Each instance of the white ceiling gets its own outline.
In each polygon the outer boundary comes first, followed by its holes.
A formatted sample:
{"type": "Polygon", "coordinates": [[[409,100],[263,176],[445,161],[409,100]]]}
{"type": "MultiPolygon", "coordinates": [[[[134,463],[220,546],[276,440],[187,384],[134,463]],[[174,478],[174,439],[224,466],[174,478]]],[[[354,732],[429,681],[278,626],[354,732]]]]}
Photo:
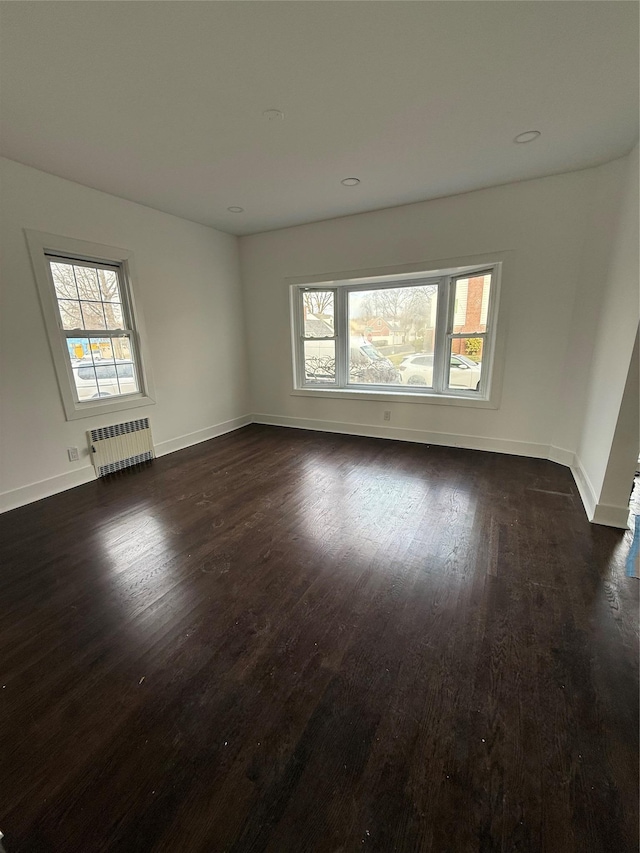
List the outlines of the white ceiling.
{"type": "Polygon", "coordinates": [[[1,151],[5,156],[74,181],[235,234],[245,234],[467,191],[482,187],[581,168],[613,159],[630,151],[638,135],[638,3],[632,2],[266,2],[98,2],[6,2],[2,4],[1,49],[1,151]],[[535,128],[543,135],[530,145],[513,144],[514,135],[535,128]],[[344,188],[339,180],[354,175],[362,180],[357,188],[344,188]],[[265,120],[263,110],[283,110],[284,120],[265,120]],[[226,212],[231,204],[244,207],[242,215],[226,212]]]}

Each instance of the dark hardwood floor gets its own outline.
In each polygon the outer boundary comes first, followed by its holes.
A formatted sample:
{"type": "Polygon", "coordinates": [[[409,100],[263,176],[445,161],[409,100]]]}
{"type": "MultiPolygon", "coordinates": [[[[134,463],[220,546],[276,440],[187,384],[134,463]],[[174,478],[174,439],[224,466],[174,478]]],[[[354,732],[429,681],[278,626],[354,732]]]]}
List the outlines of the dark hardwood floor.
{"type": "Polygon", "coordinates": [[[555,853],[624,853],[637,850],[638,716],[637,622],[638,580],[625,577],[623,532],[588,524],[569,471],[546,461],[372,439],[253,426],[163,458],[145,468],[87,485],[0,516],[0,585],[2,606],[0,822],[8,853],[98,853],[102,851],[201,853],[292,853],[532,851],[555,853]]]}

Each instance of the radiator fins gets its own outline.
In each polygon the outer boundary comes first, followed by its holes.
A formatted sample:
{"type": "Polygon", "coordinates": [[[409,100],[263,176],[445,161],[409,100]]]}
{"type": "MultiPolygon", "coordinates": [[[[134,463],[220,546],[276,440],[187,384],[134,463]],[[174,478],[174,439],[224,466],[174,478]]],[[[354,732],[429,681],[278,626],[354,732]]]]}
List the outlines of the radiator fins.
{"type": "Polygon", "coordinates": [[[96,473],[100,477],[152,460],[154,456],[152,437],[148,417],[137,420],[113,425],[89,431],[89,436],[93,462],[96,473]]]}

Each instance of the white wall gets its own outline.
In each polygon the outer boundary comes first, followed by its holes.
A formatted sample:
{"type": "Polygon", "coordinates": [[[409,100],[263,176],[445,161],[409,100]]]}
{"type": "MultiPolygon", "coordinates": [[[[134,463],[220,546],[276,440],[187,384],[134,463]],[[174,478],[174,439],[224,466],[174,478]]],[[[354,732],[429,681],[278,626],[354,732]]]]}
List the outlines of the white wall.
{"type": "Polygon", "coordinates": [[[0,161],[2,181],[0,351],[0,509],[7,509],[93,478],[87,451],[86,430],[121,420],[149,416],[159,454],[204,439],[232,427],[249,412],[237,238],[123,200],[4,159],[0,161]],[[136,295],[144,313],[157,405],[69,422],[65,420],[23,230],[27,228],[128,249],[135,253],[136,295]],[[66,447],[77,446],[83,452],[79,463],[68,462],[66,447]]]}
{"type": "Polygon", "coordinates": [[[587,398],[594,344],[605,298],[604,283],[607,279],[616,238],[627,167],[626,157],[594,170],[594,183],[588,221],[586,225],[580,265],[577,277],[570,329],[566,339],[566,348],[559,370],[562,376],[559,386],[558,413],[552,441],[553,446],[576,451],[580,439],[587,398]]]}
{"type": "Polygon", "coordinates": [[[241,257],[250,358],[252,397],[256,420],[490,449],[553,458],[571,465],[580,429],[592,340],[586,340],[584,358],[573,358],[572,373],[565,370],[570,340],[575,336],[573,317],[579,290],[579,305],[589,293],[589,321],[595,329],[602,271],[607,269],[619,205],[624,159],[598,168],[478,191],[463,195],[241,238],[241,257]],[[502,395],[499,409],[472,409],[418,402],[384,402],[303,397],[291,394],[291,350],[289,328],[288,280],[321,275],[331,278],[376,269],[391,271],[401,265],[436,267],[455,262],[462,264],[480,255],[505,255],[499,331],[506,336],[502,395]],[[576,384],[575,399],[566,407],[565,375],[576,384]],[[383,409],[392,409],[392,425],[383,427],[383,409]]]}
{"type": "Polygon", "coordinates": [[[627,396],[626,404],[623,408],[624,392],[629,376],[635,376],[630,368],[640,315],[639,272],[639,205],[638,146],[625,161],[625,190],[607,275],[601,281],[602,302],[593,347],[593,354],[576,460],[585,503],[591,518],[604,520],[617,510],[624,515],[633,474],[633,466],[625,475],[611,453],[615,434],[628,436],[635,427],[637,415],[627,396]],[[606,495],[603,490],[610,460],[612,467],[612,477],[608,478],[606,495]],[[619,474],[613,475],[613,466],[619,474]]]}
{"type": "Polygon", "coordinates": [[[2,284],[0,322],[0,511],[93,478],[86,448],[86,430],[116,421],[112,414],[68,423],[64,417],[23,232],[26,228],[134,250],[138,292],[145,318],[158,404],[126,412],[127,418],[150,415],[159,454],[199,441],[246,422],[252,410],[257,421],[458,445],[552,458],[575,467],[589,482],[594,507],[602,491],[614,434],[630,434],[618,421],[638,318],[637,265],[637,152],[599,168],[241,238],[242,294],[237,238],[57,178],[7,160],[0,160],[2,183],[2,284]],[[499,327],[504,346],[502,391],[498,408],[471,408],[429,403],[331,399],[293,395],[288,293],[289,280],[460,265],[496,255],[505,259],[499,327]],[[86,450],[78,464],[67,461],[68,445],[86,450]],[[245,352],[249,350],[251,386],[246,381],[245,352]],[[392,409],[391,425],[382,425],[384,409],[392,409]]]}

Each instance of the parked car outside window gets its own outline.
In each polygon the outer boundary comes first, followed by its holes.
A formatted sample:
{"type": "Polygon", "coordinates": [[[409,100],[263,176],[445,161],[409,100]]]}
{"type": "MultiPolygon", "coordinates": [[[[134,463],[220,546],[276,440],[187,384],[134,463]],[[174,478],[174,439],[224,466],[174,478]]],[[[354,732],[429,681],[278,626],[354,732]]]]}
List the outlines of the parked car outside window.
{"type": "Polygon", "coordinates": [[[134,364],[130,361],[118,359],[105,364],[94,364],[91,360],[75,362],[72,366],[79,401],[105,397],[137,393],[139,389],[135,374],[134,364]]]}
{"type": "MultiPolygon", "coordinates": [[[[425,353],[416,353],[406,357],[398,367],[401,383],[407,385],[420,385],[431,386],[433,382],[433,354],[425,353]]],[[[455,389],[478,390],[481,376],[481,365],[466,356],[456,354],[452,354],[450,359],[449,382],[449,387],[455,389]]]]}

